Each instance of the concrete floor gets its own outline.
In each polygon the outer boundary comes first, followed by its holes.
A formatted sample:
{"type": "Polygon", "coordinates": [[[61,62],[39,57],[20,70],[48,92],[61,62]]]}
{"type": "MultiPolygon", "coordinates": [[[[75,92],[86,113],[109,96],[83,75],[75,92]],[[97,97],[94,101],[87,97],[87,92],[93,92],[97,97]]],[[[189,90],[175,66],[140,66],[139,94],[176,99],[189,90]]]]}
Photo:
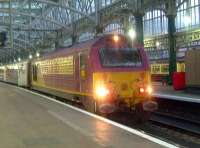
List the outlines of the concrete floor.
{"type": "Polygon", "coordinates": [[[104,122],[62,105],[51,101],[44,98],[24,91],[18,88],[13,87],[6,84],[0,83],[0,148],[101,148],[156,148],[161,146],[152,142],[142,138],[110,124],[104,122]]]}
{"type": "Polygon", "coordinates": [[[177,91],[171,86],[164,86],[160,84],[162,83],[156,83],[158,84],[153,84],[153,88],[154,90],[153,95],[154,97],[163,98],[175,100],[185,101],[189,102],[200,103],[200,96],[199,94],[187,93],[186,91],[182,90],[177,91]]]}

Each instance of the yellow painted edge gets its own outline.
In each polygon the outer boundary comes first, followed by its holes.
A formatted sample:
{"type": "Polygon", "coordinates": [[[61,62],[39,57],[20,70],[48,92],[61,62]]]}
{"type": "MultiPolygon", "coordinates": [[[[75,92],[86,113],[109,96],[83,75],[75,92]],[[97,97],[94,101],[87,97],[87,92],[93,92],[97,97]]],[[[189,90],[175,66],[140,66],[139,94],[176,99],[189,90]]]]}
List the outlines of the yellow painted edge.
{"type": "MultiPolygon", "coordinates": [[[[85,96],[91,96],[89,97],[93,96],[91,94],[78,92],[69,90],[58,89],[50,87],[45,86],[35,85],[37,87],[41,87],[54,90],[59,91],[64,93],[68,93],[73,94],[85,96]]],[[[34,85],[33,84],[33,86],[34,86],[34,85]]]]}

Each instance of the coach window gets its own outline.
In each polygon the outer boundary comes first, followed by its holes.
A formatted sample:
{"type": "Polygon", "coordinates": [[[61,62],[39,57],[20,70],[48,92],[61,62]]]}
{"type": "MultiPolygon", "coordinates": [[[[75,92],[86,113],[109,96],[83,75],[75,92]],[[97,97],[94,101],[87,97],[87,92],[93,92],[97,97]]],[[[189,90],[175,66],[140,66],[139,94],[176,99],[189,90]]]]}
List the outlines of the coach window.
{"type": "Polygon", "coordinates": [[[79,57],[80,57],[80,77],[84,79],[85,77],[86,79],[86,55],[81,53],[79,57]]]}
{"type": "Polygon", "coordinates": [[[37,81],[37,66],[35,65],[33,65],[33,80],[36,81],[37,81]]]}
{"type": "Polygon", "coordinates": [[[32,77],[34,81],[34,78],[35,68],[33,64],[32,67],[32,77]]]}

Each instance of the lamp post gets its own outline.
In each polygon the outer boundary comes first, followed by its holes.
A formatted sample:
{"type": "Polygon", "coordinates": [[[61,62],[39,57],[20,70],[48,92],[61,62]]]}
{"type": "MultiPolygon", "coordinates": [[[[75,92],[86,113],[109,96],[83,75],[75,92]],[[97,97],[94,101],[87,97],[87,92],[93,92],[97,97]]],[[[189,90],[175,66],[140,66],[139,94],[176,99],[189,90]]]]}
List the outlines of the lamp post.
{"type": "Polygon", "coordinates": [[[37,59],[38,58],[40,57],[40,53],[38,51],[36,54],[37,59]]]}
{"type": "Polygon", "coordinates": [[[160,42],[156,41],[156,47],[158,48],[160,46],[160,42]]]}
{"type": "Polygon", "coordinates": [[[134,29],[132,28],[128,31],[128,36],[130,37],[132,44],[133,47],[133,42],[136,37],[136,33],[134,29]]]}
{"type": "Polygon", "coordinates": [[[30,59],[32,59],[32,55],[30,53],[29,58],[30,59]]]}
{"type": "Polygon", "coordinates": [[[128,32],[128,36],[132,39],[130,40],[134,40],[136,37],[136,33],[134,29],[132,27],[128,32]]]}

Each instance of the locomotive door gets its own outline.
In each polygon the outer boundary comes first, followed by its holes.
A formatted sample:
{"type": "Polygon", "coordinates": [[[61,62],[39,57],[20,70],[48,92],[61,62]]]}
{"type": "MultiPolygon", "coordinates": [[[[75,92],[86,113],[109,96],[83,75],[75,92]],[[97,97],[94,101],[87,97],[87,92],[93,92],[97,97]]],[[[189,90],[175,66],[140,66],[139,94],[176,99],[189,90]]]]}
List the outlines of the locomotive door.
{"type": "Polygon", "coordinates": [[[86,70],[87,66],[86,64],[87,62],[86,54],[82,53],[80,53],[79,56],[79,73],[80,87],[80,92],[85,92],[86,90],[86,77],[87,77],[86,73],[87,69],[86,70]]]}

